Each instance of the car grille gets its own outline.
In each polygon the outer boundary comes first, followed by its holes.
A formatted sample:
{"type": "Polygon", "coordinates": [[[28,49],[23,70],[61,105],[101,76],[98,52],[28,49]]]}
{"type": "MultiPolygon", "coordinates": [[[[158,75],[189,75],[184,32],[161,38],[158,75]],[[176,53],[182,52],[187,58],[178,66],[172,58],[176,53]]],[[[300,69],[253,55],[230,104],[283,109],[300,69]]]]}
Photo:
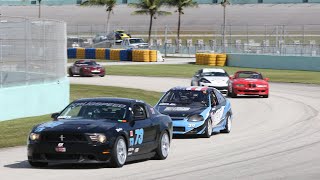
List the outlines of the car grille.
{"type": "Polygon", "coordinates": [[[179,121],[184,120],[184,117],[172,117],[170,118],[174,121],[179,121]]]}
{"type": "Polygon", "coordinates": [[[248,84],[248,87],[251,88],[255,88],[256,86],[256,84],[248,84]]]}
{"type": "Polygon", "coordinates": [[[173,127],[173,131],[180,132],[185,132],[185,127],[173,127]]]}
{"type": "Polygon", "coordinates": [[[80,134],[74,133],[76,134],[56,133],[43,133],[45,134],[41,134],[41,141],[44,142],[86,142],[88,141],[84,134],[80,134]]]}

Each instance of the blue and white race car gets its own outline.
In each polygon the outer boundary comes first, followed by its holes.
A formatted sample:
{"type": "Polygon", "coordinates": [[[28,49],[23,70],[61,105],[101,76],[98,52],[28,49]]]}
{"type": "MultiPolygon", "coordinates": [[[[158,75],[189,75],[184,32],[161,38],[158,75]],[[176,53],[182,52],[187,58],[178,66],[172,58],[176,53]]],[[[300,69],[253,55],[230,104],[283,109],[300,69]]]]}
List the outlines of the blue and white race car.
{"type": "Polygon", "coordinates": [[[177,135],[182,134],[198,135],[209,138],[213,132],[219,132],[228,133],[231,131],[232,115],[231,105],[228,99],[225,98],[217,89],[209,87],[189,86],[191,87],[175,87],[166,92],[160,100],[155,107],[160,113],[168,115],[172,118],[173,124],[173,134],[177,135]]]}

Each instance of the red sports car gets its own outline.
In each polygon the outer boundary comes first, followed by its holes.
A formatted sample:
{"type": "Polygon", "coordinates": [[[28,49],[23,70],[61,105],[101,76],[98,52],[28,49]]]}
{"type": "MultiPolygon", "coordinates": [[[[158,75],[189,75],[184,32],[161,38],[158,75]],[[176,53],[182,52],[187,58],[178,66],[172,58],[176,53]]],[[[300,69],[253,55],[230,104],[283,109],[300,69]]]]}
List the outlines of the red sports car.
{"type": "Polygon", "coordinates": [[[76,75],[85,76],[92,76],[97,75],[102,77],[105,76],[105,71],[104,67],[92,60],[77,60],[71,67],[70,66],[68,72],[70,77],[71,76],[76,75]]]}
{"type": "Polygon", "coordinates": [[[263,78],[262,74],[257,72],[251,71],[237,71],[233,77],[230,77],[230,80],[228,84],[228,96],[232,97],[236,97],[238,95],[257,95],[261,96],[265,98],[268,98],[269,94],[269,87],[268,78],[263,78]]]}

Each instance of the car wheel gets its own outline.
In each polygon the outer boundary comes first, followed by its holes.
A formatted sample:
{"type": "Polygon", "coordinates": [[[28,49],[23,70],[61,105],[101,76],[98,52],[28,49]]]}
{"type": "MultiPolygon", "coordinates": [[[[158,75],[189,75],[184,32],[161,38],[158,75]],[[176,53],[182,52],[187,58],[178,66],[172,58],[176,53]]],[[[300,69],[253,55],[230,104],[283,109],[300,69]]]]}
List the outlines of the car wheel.
{"type": "Polygon", "coordinates": [[[30,161],[28,161],[31,166],[36,167],[45,167],[49,164],[48,163],[44,162],[35,162],[28,160],[30,161]]]}
{"type": "Polygon", "coordinates": [[[170,148],[170,140],[168,132],[166,130],[162,132],[159,138],[158,147],[157,146],[156,152],[155,159],[163,160],[167,158],[169,154],[170,148]]]}
{"type": "Polygon", "coordinates": [[[221,130],[222,133],[230,133],[231,131],[232,124],[230,115],[228,115],[227,118],[226,122],[225,129],[221,130]]]}
{"type": "Polygon", "coordinates": [[[206,122],[206,127],[205,131],[203,135],[203,137],[208,138],[210,138],[212,134],[212,123],[211,119],[208,119],[206,122]]]}
{"type": "Polygon", "coordinates": [[[269,96],[269,94],[261,96],[264,98],[268,98],[269,96]]]}
{"type": "Polygon", "coordinates": [[[232,89],[232,91],[231,93],[228,89],[228,96],[232,98],[238,97],[236,96],[238,95],[234,93],[232,89]]]}
{"type": "Polygon", "coordinates": [[[111,167],[117,168],[121,167],[125,164],[127,157],[127,146],[125,141],[123,137],[121,136],[119,136],[116,140],[112,150],[112,154],[110,162],[111,167]]]}
{"type": "Polygon", "coordinates": [[[83,69],[80,69],[80,76],[83,77],[84,77],[84,74],[83,69]]]}
{"type": "Polygon", "coordinates": [[[68,73],[70,77],[73,77],[73,74],[71,68],[69,68],[69,72],[68,73]]]}
{"type": "Polygon", "coordinates": [[[105,75],[106,74],[101,74],[100,77],[104,77],[105,75]]]}

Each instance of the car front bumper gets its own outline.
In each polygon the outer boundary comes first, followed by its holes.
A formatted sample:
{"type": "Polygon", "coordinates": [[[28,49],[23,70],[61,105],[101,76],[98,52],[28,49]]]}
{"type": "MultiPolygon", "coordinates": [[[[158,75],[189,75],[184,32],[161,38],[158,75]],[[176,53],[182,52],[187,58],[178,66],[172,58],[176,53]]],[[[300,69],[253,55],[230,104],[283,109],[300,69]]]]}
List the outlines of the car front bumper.
{"type": "Polygon", "coordinates": [[[59,143],[36,143],[28,144],[28,161],[38,162],[59,163],[100,163],[104,162],[104,163],[109,161],[111,156],[111,147],[107,144],[102,144],[98,145],[83,143],[73,143],[64,143],[63,147],[65,148],[65,152],[57,152],[56,149],[59,143]]]}
{"type": "Polygon", "coordinates": [[[240,87],[236,87],[238,88],[234,88],[233,90],[235,94],[242,95],[268,95],[269,93],[269,89],[267,88],[250,88],[240,87]]]}
{"type": "Polygon", "coordinates": [[[174,135],[185,134],[199,134],[199,135],[204,133],[206,126],[205,121],[189,122],[186,118],[184,119],[176,119],[172,118],[173,122],[173,133],[174,135]]]}

